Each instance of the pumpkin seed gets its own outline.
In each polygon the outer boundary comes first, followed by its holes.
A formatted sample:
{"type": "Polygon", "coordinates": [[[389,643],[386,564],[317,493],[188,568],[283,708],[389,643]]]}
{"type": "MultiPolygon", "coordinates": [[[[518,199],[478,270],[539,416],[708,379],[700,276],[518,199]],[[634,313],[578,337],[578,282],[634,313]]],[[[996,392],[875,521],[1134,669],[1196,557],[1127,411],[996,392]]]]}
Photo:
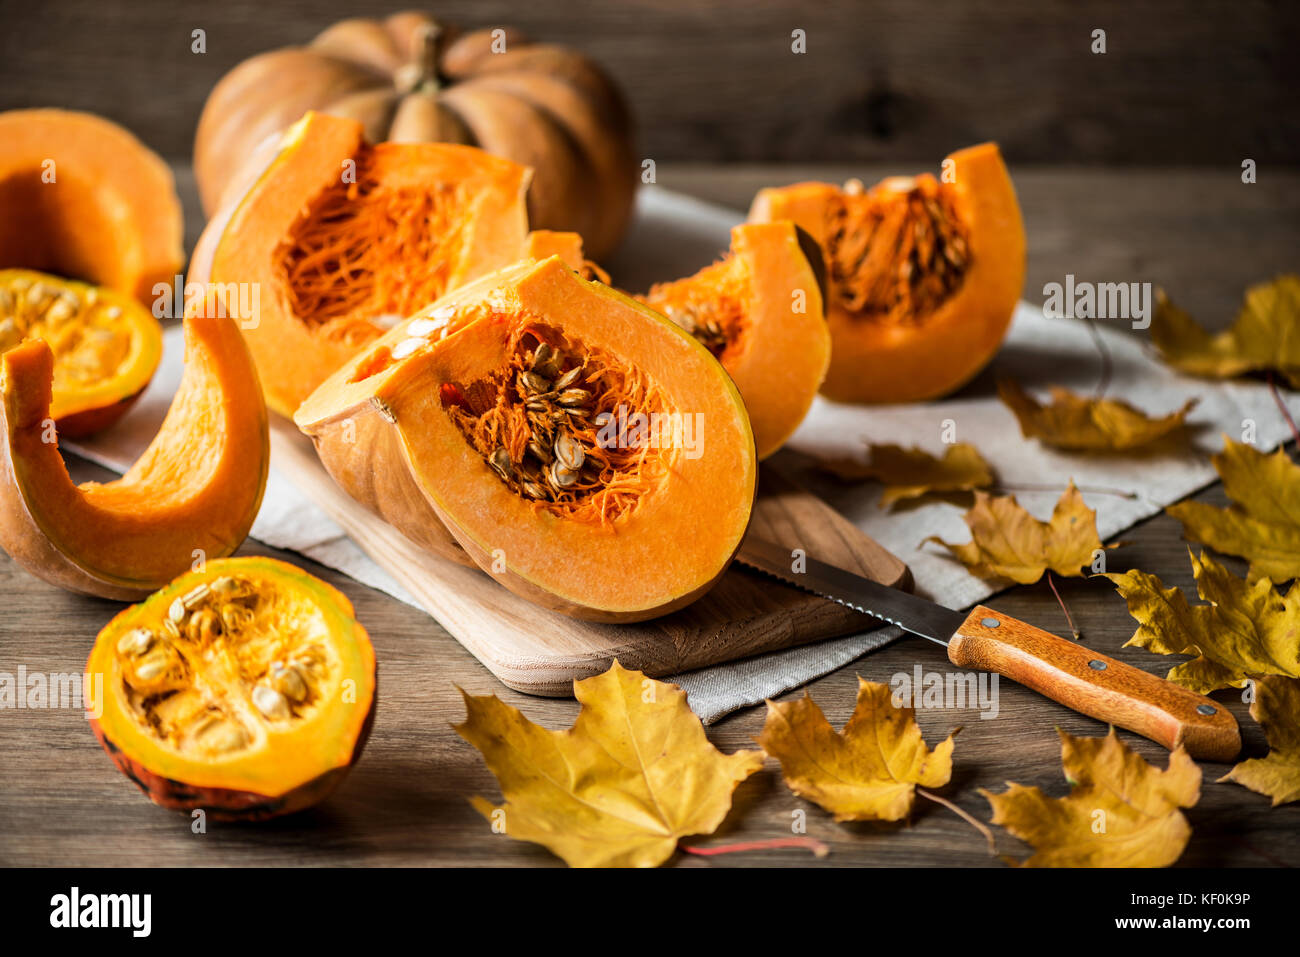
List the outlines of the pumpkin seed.
{"type": "Polygon", "coordinates": [[[521,486],[525,494],[529,497],[535,499],[541,499],[546,498],[548,494],[545,488],[541,485],[535,482],[529,481],[524,481],[521,486]]]}
{"type": "Polygon", "coordinates": [[[573,470],[566,468],[557,461],[551,464],[547,471],[547,476],[553,486],[559,489],[565,489],[571,487],[577,480],[577,473],[573,470]]]}
{"type": "Polygon", "coordinates": [[[145,628],[134,628],[121,637],[116,646],[118,653],[137,657],[145,653],[153,643],[153,633],[145,628]]]}
{"type": "Polygon", "coordinates": [[[533,354],[531,364],[532,371],[537,371],[539,367],[544,365],[554,356],[554,350],[549,344],[543,342],[538,345],[533,354]]]}
{"type": "Polygon", "coordinates": [[[392,349],[392,356],[394,360],[401,360],[408,357],[417,351],[426,344],[426,340],[418,337],[412,337],[404,340],[392,349]]]}
{"type": "Polygon", "coordinates": [[[489,457],[489,464],[502,478],[508,480],[512,477],[514,469],[508,452],[503,448],[496,448],[489,457]]]}
{"type": "Polygon", "coordinates": [[[585,459],[585,454],[581,444],[566,433],[561,433],[557,438],[553,448],[556,461],[566,469],[575,472],[581,468],[585,459]]]}
{"type": "Polygon", "coordinates": [[[554,385],[555,391],[562,392],[570,387],[573,383],[577,381],[583,369],[579,366],[570,370],[559,378],[554,385]]]}
{"type": "Polygon", "coordinates": [[[407,326],[406,331],[409,336],[425,339],[446,325],[445,321],[440,321],[425,317],[419,317],[411,321],[407,326]]]}
{"type": "Polygon", "coordinates": [[[188,631],[191,639],[198,642],[207,642],[223,633],[222,620],[218,613],[206,608],[195,611],[188,622],[188,631]]]}
{"type": "Polygon", "coordinates": [[[233,722],[221,718],[204,726],[198,737],[202,745],[209,749],[222,752],[229,751],[245,746],[248,740],[248,736],[244,729],[233,722]]]}
{"type": "Polygon", "coordinates": [[[187,613],[185,603],[183,597],[178,597],[172,601],[168,609],[167,616],[168,620],[178,625],[185,619],[187,613]]]}
{"type": "Polygon", "coordinates": [[[591,395],[587,390],[579,388],[566,389],[560,393],[556,401],[560,405],[567,408],[572,408],[585,405],[590,401],[591,395]]]}
{"type": "Polygon", "coordinates": [[[292,666],[279,662],[273,662],[269,671],[272,687],[288,699],[297,702],[303,701],[307,694],[307,687],[298,670],[292,666]]]}
{"type": "Polygon", "coordinates": [[[151,682],[162,675],[168,669],[168,661],[166,655],[161,653],[154,653],[136,665],[135,674],[138,679],[145,682],[151,682]]]}
{"type": "Polygon", "coordinates": [[[182,596],[181,600],[186,610],[191,610],[207,599],[211,592],[210,586],[206,583],[201,583],[182,596]]]}
{"type": "Polygon", "coordinates": [[[446,304],[430,310],[429,317],[444,324],[456,315],[456,307],[450,304],[446,304]]]}
{"type": "Polygon", "coordinates": [[[253,703],[262,714],[271,720],[280,720],[290,716],[290,709],[285,696],[273,688],[266,685],[258,685],[253,688],[252,697],[253,703]]]}
{"type": "Polygon", "coordinates": [[[552,460],[552,454],[547,450],[545,446],[533,439],[528,442],[527,449],[538,459],[544,464],[549,464],[552,460]]]}
{"type": "Polygon", "coordinates": [[[163,619],[163,628],[169,637],[175,640],[181,638],[181,633],[178,624],[169,618],[163,619]]]}
{"type": "Polygon", "coordinates": [[[534,372],[528,371],[519,374],[520,381],[527,393],[533,396],[551,391],[551,384],[549,380],[534,372]]]}

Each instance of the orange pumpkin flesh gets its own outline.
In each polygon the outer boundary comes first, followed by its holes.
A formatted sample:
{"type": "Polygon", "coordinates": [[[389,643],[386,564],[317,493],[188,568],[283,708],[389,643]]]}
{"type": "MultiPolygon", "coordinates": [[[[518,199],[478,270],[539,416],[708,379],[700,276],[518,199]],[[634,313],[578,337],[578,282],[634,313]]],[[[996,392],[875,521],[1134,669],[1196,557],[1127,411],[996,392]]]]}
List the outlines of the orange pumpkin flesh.
{"type": "Polygon", "coordinates": [[[557,256],[538,263],[524,262],[464,287],[394,329],[329,379],[299,410],[294,420],[315,442],[323,463],[348,491],[368,481],[371,502],[393,487],[385,517],[413,538],[441,522],[479,566],[507,587],[538,604],[577,617],[605,621],[639,621],[680,608],[704,593],[725,570],[744,535],[753,503],[757,467],[749,421],[733,382],[699,342],[663,317],[600,283],[583,280],[557,256]],[[580,442],[586,455],[570,489],[547,478],[549,465],[525,444],[531,440],[560,463],[559,431],[580,442]],[[687,414],[696,431],[693,451],[686,433],[671,430],[687,414]],[[550,415],[567,424],[550,433],[535,423],[550,415]],[[574,389],[584,393],[571,405],[582,414],[564,413],[574,389]],[[529,386],[528,371],[543,377],[547,388],[529,386]],[[508,451],[510,465],[493,462],[508,451]],[[553,359],[542,363],[542,343],[553,359]]]}
{"type": "Polygon", "coordinates": [[[244,539],[258,510],[266,481],[269,455],[267,418],[251,358],[231,319],[197,310],[186,318],[186,369],[163,425],[148,449],[122,478],[108,483],[73,484],[58,450],[50,417],[54,357],[44,340],[29,340],[0,356],[0,545],[32,574],[70,590],[122,600],[135,599],[165,584],[200,558],[213,559],[232,553],[244,539]]]}
{"type": "Polygon", "coordinates": [[[288,563],[260,557],[211,560],[202,571],[186,573],[143,602],[123,610],[101,631],[88,659],[87,674],[103,676],[102,714],[91,723],[97,737],[119,768],[158,805],[185,810],[200,808],[216,819],[259,819],[298,811],[327,797],[359,757],[374,717],[377,666],[371,644],[345,595],[288,563]]]}
{"type": "Polygon", "coordinates": [[[514,261],[526,234],[525,193],[530,173],[523,167],[468,147],[439,144],[365,144],[358,122],[312,113],[287,132],[277,152],[246,194],[211,220],[192,258],[190,280],[223,288],[233,283],[258,294],[258,301],[226,295],[248,339],[271,408],[287,416],[336,368],[384,331],[385,326],[472,278],[514,261]]]}
{"type": "Polygon", "coordinates": [[[130,408],[153,376],[161,359],[162,335],[158,321],[133,298],[113,291],[28,270],[0,270],[0,352],[26,339],[46,339],[55,355],[50,413],[62,435],[77,438],[111,426],[130,408]]]}
{"type": "Polygon", "coordinates": [[[205,209],[211,214],[220,206],[244,159],[310,109],[361,121],[371,142],[448,142],[476,146],[535,169],[535,186],[529,197],[529,216],[537,226],[581,232],[597,259],[606,256],[619,241],[630,216],[638,173],[631,137],[631,123],[621,94],[600,68],[573,50],[529,41],[515,30],[484,29],[461,34],[422,13],[404,12],[382,19],[349,19],[329,27],[306,46],[269,51],[237,65],[213,88],[200,118],[194,149],[195,172],[205,209]]]}
{"type": "Polygon", "coordinates": [[[827,314],[833,342],[831,363],[822,391],[831,398],[850,402],[910,402],[940,397],[964,385],[988,363],[1004,338],[1025,278],[1025,236],[1014,189],[996,145],[988,142],[950,155],[950,175],[941,182],[928,175],[887,179],[866,192],[816,182],[760,191],[750,211],[750,221],[793,220],[824,247],[829,287],[827,314]]]}
{"type": "Polygon", "coordinates": [[[52,109],[28,109],[0,113],[0,265],[27,268],[84,279],[148,303],[156,282],[171,283],[183,263],[181,207],[168,166],[127,131],[108,121],[89,114],[52,109]]]}
{"type": "Polygon", "coordinates": [[[688,278],[654,286],[643,300],[701,339],[714,353],[733,378],[745,402],[754,432],[760,460],[779,449],[803,420],[825,376],[831,356],[831,339],[824,314],[819,277],[806,255],[821,256],[820,248],[803,249],[795,225],[787,221],[739,226],[732,230],[731,255],[688,278]]]}

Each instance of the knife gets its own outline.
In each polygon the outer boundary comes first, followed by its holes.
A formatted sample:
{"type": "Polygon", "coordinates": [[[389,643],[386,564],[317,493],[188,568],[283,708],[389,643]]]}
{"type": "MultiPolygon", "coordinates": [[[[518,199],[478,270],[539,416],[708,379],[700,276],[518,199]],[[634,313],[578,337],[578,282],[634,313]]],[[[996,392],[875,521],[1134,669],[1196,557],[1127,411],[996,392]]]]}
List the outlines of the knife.
{"type": "Polygon", "coordinates": [[[1211,699],[1070,641],[1049,633],[981,604],[965,614],[801,554],[797,558],[788,548],[747,535],[736,558],[742,564],[798,588],[894,624],[911,633],[946,646],[949,660],[958,667],[993,671],[1080,713],[1143,735],[1171,750],[1182,745],[1193,759],[1230,762],[1241,750],[1237,722],[1226,708],[1211,699]]]}

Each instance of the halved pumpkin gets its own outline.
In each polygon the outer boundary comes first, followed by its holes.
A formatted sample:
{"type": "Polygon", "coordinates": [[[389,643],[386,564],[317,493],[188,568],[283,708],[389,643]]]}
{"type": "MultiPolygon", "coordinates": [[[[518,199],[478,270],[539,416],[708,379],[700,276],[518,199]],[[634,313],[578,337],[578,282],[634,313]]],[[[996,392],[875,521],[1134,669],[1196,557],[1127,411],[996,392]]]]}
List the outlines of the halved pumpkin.
{"type": "Polygon", "coordinates": [[[76,438],[111,426],[132,406],[154,374],[162,357],[162,332],[158,321],[132,297],[114,291],[29,270],[5,269],[0,270],[0,352],[26,339],[44,339],[54,353],[53,393],[50,412],[61,434],[76,438]]]}
{"type": "Polygon", "coordinates": [[[190,264],[190,281],[247,292],[241,298],[227,292],[252,350],[271,409],[288,416],[329,374],[399,320],[467,281],[517,260],[527,229],[525,200],[530,174],[527,168],[470,147],[446,144],[366,144],[361,122],[309,112],[273,149],[263,151],[264,168],[244,175],[253,182],[246,193],[233,192],[205,229],[190,264]]]}
{"type": "Polygon", "coordinates": [[[822,392],[839,401],[881,403],[921,401],[951,393],[974,377],[992,358],[1007,332],[1025,277],[1025,233],[1014,189],[996,144],[986,143],[953,153],[946,162],[942,181],[929,174],[885,179],[867,192],[856,181],[843,189],[826,183],[804,183],[759,192],[750,211],[750,221],[793,220],[824,248],[829,290],[827,312],[833,343],[831,363],[822,392]]]}
{"type": "Polygon", "coordinates": [[[0,113],[0,265],[27,268],[87,280],[148,303],[155,283],[171,283],[183,264],[181,207],[168,165],[127,131],[112,122],[90,114],[53,109],[24,109],[0,113]]]}
{"type": "Polygon", "coordinates": [[[831,338],[823,309],[820,248],[788,220],[769,223],[740,225],[732,230],[731,255],[687,278],[654,286],[642,299],[699,339],[719,359],[735,381],[748,409],[760,460],[777,451],[802,422],[826,374],[831,358],[831,338]]]}
{"type": "Polygon", "coordinates": [[[0,356],[0,545],[33,575],[70,590],[127,601],[154,591],[197,562],[227,556],[242,543],[257,513],[268,476],[269,440],[266,412],[249,352],[235,324],[216,309],[195,307],[185,318],[187,368],[160,431],[143,455],[120,480],[73,485],[58,449],[55,426],[50,414],[54,360],[48,344],[38,339],[22,343],[0,356]]]}
{"type": "Polygon", "coordinates": [[[116,765],[157,805],[183,810],[201,809],[215,819],[253,820],[291,813],[321,801],[337,786],[360,755],[372,723],[376,697],[376,663],[372,645],[346,597],[326,583],[285,562],[262,557],[211,560],[202,570],[184,574],[143,602],[123,610],[100,632],[87,662],[87,674],[104,678],[99,717],[91,720],[95,734],[116,765]]]}
{"type": "Polygon", "coordinates": [[[513,591],[545,607],[597,621],[636,621],[667,613],[699,597],[725,571],[745,532],[754,500],[757,464],[748,416],[731,378],[696,339],[657,313],[598,282],[583,280],[557,256],[538,263],[523,262],[465,287],[389,332],[324,383],[294,416],[340,484],[369,503],[385,501],[384,516],[414,539],[441,522],[480,567],[513,591]]]}

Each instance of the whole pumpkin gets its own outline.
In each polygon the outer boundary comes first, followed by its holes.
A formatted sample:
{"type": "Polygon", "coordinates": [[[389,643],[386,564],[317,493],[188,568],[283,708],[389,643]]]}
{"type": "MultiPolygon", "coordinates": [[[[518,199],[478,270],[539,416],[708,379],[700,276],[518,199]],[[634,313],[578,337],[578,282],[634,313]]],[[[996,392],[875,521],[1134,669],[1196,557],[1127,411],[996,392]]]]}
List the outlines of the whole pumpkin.
{"type": "Polygon", "coordinates": [[[418,12],[402,12],[382,20],[348,19],[329,27],[306,46],[281,49],[257,55],[230,70],[210,93],[199,122],[194,149],[194,169],[205,212],[211,216],[255,149],[312,110],[358,119],[370,142],[451,142],[473,145],[535,169],[529,199],[530,222],[534,228],[576,231],[584,237],[589,255],[598,260],[612,252],[625,230],[638,182],[631,121],[623,97],[605,73],[588,58],[561,46],[533,43],[512,29],[486,29],[463,33],[418,12]]]}

